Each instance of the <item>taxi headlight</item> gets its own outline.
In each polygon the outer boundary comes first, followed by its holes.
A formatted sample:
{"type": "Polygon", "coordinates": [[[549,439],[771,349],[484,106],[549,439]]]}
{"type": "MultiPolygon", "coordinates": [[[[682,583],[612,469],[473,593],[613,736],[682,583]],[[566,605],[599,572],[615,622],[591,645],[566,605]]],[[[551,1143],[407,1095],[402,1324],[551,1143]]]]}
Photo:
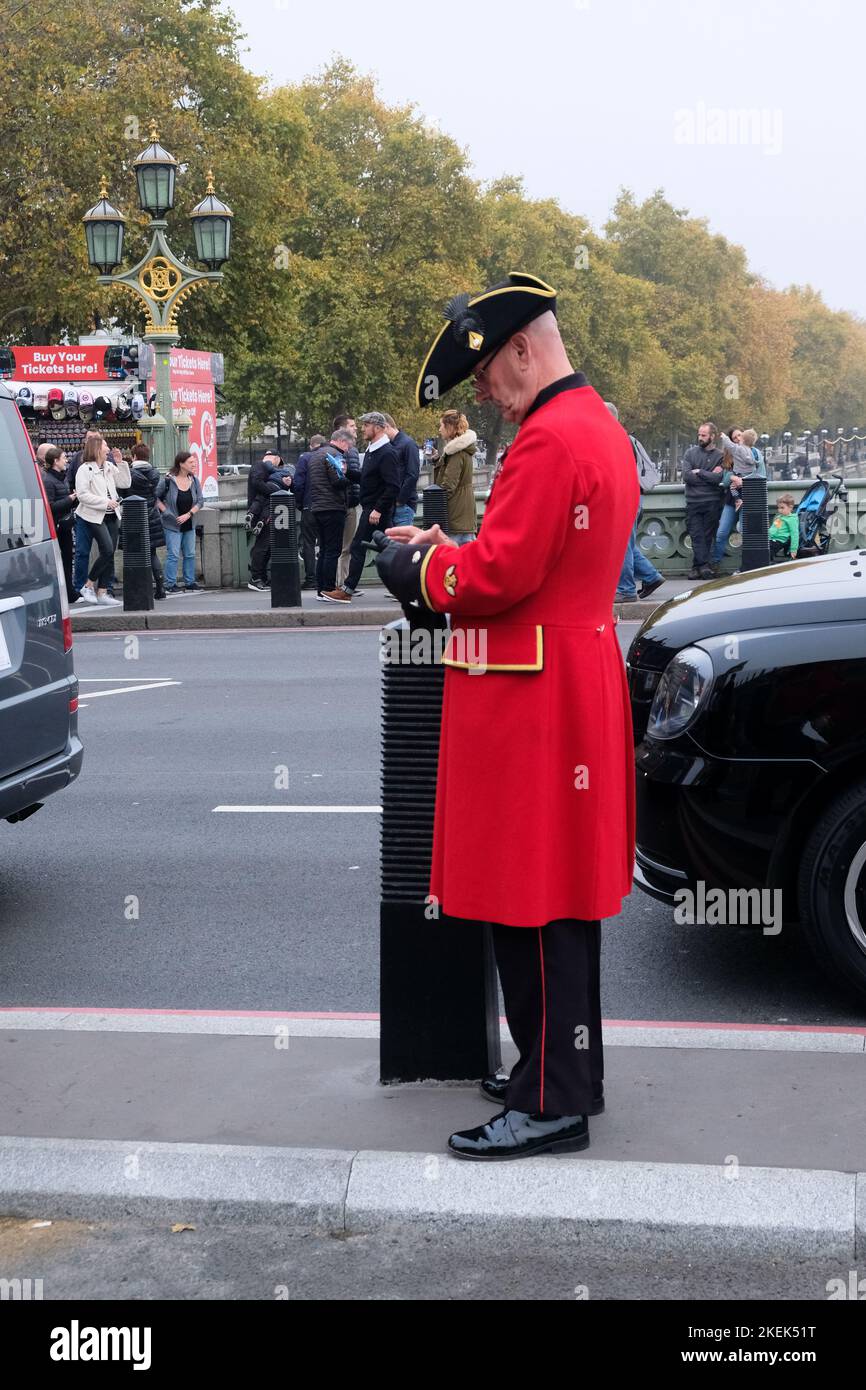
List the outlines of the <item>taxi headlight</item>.
{"type": "Polygon", "coordinates": [[[707,700],[713,681],[713,666],[710,656],[699,647],[689,647],[680,652],[666,668],[653,700],[647,727],[647,735],[659,739],[670,739],[678,736],[692,723],[707,700]]]}

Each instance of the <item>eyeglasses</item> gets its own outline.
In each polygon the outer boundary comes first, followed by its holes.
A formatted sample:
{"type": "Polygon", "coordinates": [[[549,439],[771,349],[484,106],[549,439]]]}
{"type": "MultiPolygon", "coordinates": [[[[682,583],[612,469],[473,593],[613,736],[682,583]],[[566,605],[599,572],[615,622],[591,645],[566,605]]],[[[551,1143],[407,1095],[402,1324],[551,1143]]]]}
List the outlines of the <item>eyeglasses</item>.
{"type": "Polygon", "coordinates": [[[494,360],[507,344],[507,338],[488,359],[484,365],[476,369],[472,374],[472,380],[475,385],[479,384],[486,376],[494,360]]]}

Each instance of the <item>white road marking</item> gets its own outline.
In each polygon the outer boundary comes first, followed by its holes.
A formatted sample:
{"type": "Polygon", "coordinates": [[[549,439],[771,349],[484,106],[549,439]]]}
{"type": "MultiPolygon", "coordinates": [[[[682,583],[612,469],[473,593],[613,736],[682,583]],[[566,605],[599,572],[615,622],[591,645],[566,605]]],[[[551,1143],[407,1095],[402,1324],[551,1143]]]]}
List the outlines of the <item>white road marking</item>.
{"type": "Polygon", "coordinates": [[[137,684],[142,682],[165,683],[175,683],[172,678],[150,677],[140,676],[133,678],[123,678],[111,676],[96,678],[89,678],[79,677],[79,684],[101,684],[105,685],[112,684],[120,686],[126,684],[137,684]]]}
{"type": "Polygon", "coordinates": [[[382,814],[382,806],[322,806],[300,805],[291,806],[273,805],[258,806],[254,805],[226,805],[213,808],[213,814],[382,814]]]}
{"type": "Polygon", "coordinates": [[[163,688],[180,686],[182,683],[178,681],[165,680],[144,684],[128,685],[113,689],[98,691],[90,691],[86,693],[88,701],[97,698],[162,689],[163,688]]]}

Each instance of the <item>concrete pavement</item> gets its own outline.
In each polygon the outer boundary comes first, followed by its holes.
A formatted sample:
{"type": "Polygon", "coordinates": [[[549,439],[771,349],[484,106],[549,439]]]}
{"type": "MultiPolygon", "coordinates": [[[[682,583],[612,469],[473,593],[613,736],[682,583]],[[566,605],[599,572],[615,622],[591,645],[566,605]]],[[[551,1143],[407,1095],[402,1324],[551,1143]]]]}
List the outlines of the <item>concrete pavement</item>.
{"type": "Polygon", "coordinates": [[[448,1132],[480,1123],[495,1110],[471,1085],[379,1086],[376,1037],[357,1036],[355,1024],[333,1020],[326,1033],[310,1036],[311,1020],[236,1017],[233,1032],[188,1031],[185,1020],[164,1016],[160,1031],[142,1031],[140,1015],[71,1014],[66,1025],[39,1012],[0,1014],[0,1043],[5,1061],[0,1086],[0,1209],[5,1216],[98,1221],[116,1217],[255,1222],[353,1234],[411,1228],[420,1235],[482,1233],[515,1247],[528,1240],[579,1243],[581,1251],[736,1252],[739,1257],[852,1260],[866,1252],[866,1153],[862,1119],[866,1097],[863,1028],[797,1032],[750,1030],[724,1030],[724,1046],[702,1046],[699,1033],[677,1048],[607,1040],[606,1114],[593,1120],[589,1153],[493,1166],[461,1163],[444,1149],[448,1132]]]}

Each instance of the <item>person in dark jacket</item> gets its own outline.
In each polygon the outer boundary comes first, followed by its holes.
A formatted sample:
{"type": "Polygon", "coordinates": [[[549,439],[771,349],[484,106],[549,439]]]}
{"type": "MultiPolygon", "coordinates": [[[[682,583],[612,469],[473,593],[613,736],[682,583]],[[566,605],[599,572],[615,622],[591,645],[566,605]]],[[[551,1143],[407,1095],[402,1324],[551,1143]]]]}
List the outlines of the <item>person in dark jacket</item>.
{"type": "Polygon", "coordinates": [[[380,412],[371,412],[360,418],[367,447],[361,472],[360,491],[361,518],[352,544],[349,571],[342,591],[350,599],[355,595],[368,555],[365,546],[375,531],[387,529],[392,523],[393,512],[400,486],[399,458],[386,433],[387,418],[380,412]]]}
{"type": "Polygon", "coordinates": [[[317,533],[315,520],[310,504],[308,466],[312,454],[328,442],[325,436],[318,434],[311,436],[309,450],[300,456],[295,473],[293,487],[297,507],[301,512],[299,529],[300,539],[300,552],[304,567],[304,578],[302,589],[311,590],[317,588],[316,571],[316,547],[317,533]]]}
{"type": "Polygon", "coordinates": [[[721,485],[724,475],[723,452],[717,445],[718,431],[716,425],[708,421],[701,425],[698,432],[698,442],[687,450],[682,465],[686,507],[686,526],[693,545],[694,565],[687,577],[712,579],[714,575],[711,556],[721,516],[724,498],[721,485]]]}
{"type": "Polygon", "coordinates": [[[395,507],[393,524],[397,526],[414,524],[418,501],[418,483],[420,471],[420,451],[417,442],[396,425],[392,417],[386,413],[386,433],[399,458],[400,485],[395,507]]]}
{"type": "Polygon", "coordinates": [[[131,488],[118,490],[122,497],[133,495],[143,498],[147,502],[152,575],[154,582],[154,599],[160,601],[166,598],[162,565],[157,551],[166,545],[162,516],[157,503],[157,493],[161,480],[160,472],[150,463],[150,451],[147,445],[139,444],[133,448],[131,467],[131,488]]]}
{"type": "Polygon", "coordinates": [[[349,485],[360,481],[360,467],[349,463],[349,454],[354,451],[354,438],[350,430],[335,430],[329,443],[314,452],[310,457],[308,467],[311,510],[316,523],[319,546],[319,555],[317,571],[317,592],[320,600],[335,603],[349,603],[348,595],[336,585],[337,564],[340,557],[347,505],[346,498],[349,485]]]}
{"type": "Polygon", "coordinates": [[[76,495],[70,489],[66,480],[67,460],[65,452],[55,447],[49,447],[45,452],[43,466],[43,480],[46,494],[53,517],[62,559],[67,595],[70,604],[77,602],[81,594],[74,588],[72,579],[74,518],[73,511],[76,504],[76,495]]]}
{"type": "Polygon", "coordinates": [[[248,514],[250,529],[255,538],[250,555],[250,577],[248,588],[257,592],[266,592],[268,587],[266,579],[270,555],[270,498],[275,492],[285,491],[285,485],[273,476],[283,463],[276,453],[268,451],[260,462],[253,464],[248,477],[248,514]]]}

